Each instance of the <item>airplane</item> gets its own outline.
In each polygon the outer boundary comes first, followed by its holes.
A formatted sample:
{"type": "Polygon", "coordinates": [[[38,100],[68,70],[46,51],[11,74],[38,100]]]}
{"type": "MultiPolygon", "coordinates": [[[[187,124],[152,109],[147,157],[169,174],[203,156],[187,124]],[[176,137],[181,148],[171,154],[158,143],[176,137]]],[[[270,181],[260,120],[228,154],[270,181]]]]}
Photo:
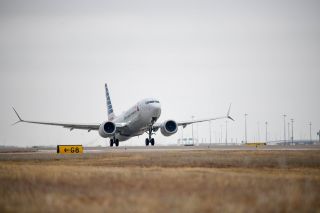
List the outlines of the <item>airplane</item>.
{"type": "Polygon", "coordinates": [[[107,84],[105,84],[106,104],[108,116],[108,120],[101,123],[91,124],[60,123],[23,120],[14,107],[12,107],[19,120],[12,125],[19,123],[27,123],[59,126],[70,129],[70,131],[75,129],[86,130],[89,132],[93,130],[97,131],[102,138],[108,138],[110,139],[109,143],[110,147],[119,146],[119,142],[125,141],[133,137],[139,136],[147,132],[148,136],[145,140],[145,145],[148,146],[150,145],[155,146],[155,139],[152,137],[159,129],[163,136],[171,136],[177,132],[179,126],[185,127],[190,124],[222,119],[227,119],[234,120],[230,115],[230,104],[227,115],[213,118],[202,119],[177,122],[175,120],[169,119],[162,122],[157,122],[161,114],[161,105],[158,99],[152,98],[147,98],[138,102],[128,110],[117,117],[114,113],[108,88],[107,84]]]}

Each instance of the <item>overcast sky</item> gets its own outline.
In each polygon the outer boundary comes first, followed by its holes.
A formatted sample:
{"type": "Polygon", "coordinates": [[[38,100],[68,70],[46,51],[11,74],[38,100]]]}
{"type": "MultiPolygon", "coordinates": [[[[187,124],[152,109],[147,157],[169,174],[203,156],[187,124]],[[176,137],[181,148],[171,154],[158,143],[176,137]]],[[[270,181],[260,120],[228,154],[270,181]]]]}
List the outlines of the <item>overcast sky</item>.
{"type": "MultiPolygon", "coordinates": [[[[104,82],[108,83],[115,113],[120,114],[141,99],[147,97],[157,97],[162,103],[161,121],[168,119],[182,120],[191,119],[191,115],[200,118],[224,115],[232,102],[232,115],[236,121],[228,123],[228,139],[239,142],[244,139],[244,114],[248,112],[248,140],[265,140],[265,121],[269,121],[269,139],[283,139],[283,113],[288,114],[287,120],[294,118],[294,138],[309,138],[309,129],[308,122],[312,121],[312,133],[314,140],[320,127],[319,79],[320,75],[320,1],[303,0],[227,1],[149,1],[81,1],[77,0],[71,1],[26,1],[0,0],[0,145],[15,145],[22,146],[67,144],[106,145],[106,140],[99,137],[98,133],[78,130],[71,131],[58,127],[24,124],[12,125],[17,119],[10,106],[15,106],[24,119],[84,123],[99,123],[107,118],[105,105],[104,82]]],[[[212,140],[219,141],[222,128],[223,142],[225,139],[225,121],[212,122],[212,140]]],[[[208,141],[209,135],[208,123],[204,123],[195,128],[195,134],[199,133],[199,139],[208,141]]],[[[181,135],[181,130],[176,135],[166,138],[158,132],[156,142],[163,144],[175,143],[181,135]]],[[[124,144],[144,144],[144,137],[132,139],[124,144]]],[[[187,127],[182,133],[187,137],[191,137],[191,127],[187,127]]]]}

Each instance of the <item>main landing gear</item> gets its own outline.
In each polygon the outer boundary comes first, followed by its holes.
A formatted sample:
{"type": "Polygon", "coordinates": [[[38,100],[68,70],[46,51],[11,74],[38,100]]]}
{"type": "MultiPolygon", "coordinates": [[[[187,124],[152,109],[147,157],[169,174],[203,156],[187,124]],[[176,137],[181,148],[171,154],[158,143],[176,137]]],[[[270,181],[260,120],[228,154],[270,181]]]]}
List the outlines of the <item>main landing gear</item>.
{"type": "Polygon", "coordinates": [[[148,139],[150,138],[146,138],[145,143],[147,147],[149,144],[153,146],[154,146],[155,142],[154,138],[148,139]]]}
{"type": "Polygon", "coordinates": [[[117,148],[119,145],[119,139],[116,139],[115,137],[112,139],[110,139],[110,147],[113,147],[114,144],[117,148]]]}
{"type": "Polygon", "coordinates": [[[154,146],[155,142],[154,138],[152,138],[152,135],[155,133],[152,133],[152,128],[151,126],[147,132],[148,134],[148,138],[145,139],[145,142],[146,146],[149,146],[149,144],[153,146],[154,146]]]}

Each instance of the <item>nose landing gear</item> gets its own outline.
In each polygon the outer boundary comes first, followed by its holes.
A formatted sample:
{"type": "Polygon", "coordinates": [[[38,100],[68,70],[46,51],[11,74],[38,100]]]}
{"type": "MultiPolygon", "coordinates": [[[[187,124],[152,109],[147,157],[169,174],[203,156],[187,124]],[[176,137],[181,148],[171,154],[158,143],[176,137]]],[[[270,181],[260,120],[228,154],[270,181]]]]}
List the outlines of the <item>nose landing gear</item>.
{"type": "Polygon", "coordinates": [[[149,146],[149,144],[153,146],[154,146],[155,142],[154,138],[152,138],[152,135],[155,134],[151,131],[153,131],[152,128],[151,126],[147,132],[148,134],[148,138],[146,138],[145,142],[146,146],[149,146]]]}

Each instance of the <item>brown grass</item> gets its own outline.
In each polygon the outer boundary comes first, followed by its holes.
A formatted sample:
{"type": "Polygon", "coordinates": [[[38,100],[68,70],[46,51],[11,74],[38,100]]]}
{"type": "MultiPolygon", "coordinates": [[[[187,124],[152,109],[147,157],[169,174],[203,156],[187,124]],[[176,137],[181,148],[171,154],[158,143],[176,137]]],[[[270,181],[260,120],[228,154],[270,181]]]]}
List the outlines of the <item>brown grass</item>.
{"type": "Polygon", "coordinates": [[[22,154],[0,156],[0,212],[148,212],[276,212],[320,212],[320,151],[172,151],[155,151],[153,152],[115,152],[99,154],[87,154],[74,156],[68,155],[42,154],[22,154]]]}

